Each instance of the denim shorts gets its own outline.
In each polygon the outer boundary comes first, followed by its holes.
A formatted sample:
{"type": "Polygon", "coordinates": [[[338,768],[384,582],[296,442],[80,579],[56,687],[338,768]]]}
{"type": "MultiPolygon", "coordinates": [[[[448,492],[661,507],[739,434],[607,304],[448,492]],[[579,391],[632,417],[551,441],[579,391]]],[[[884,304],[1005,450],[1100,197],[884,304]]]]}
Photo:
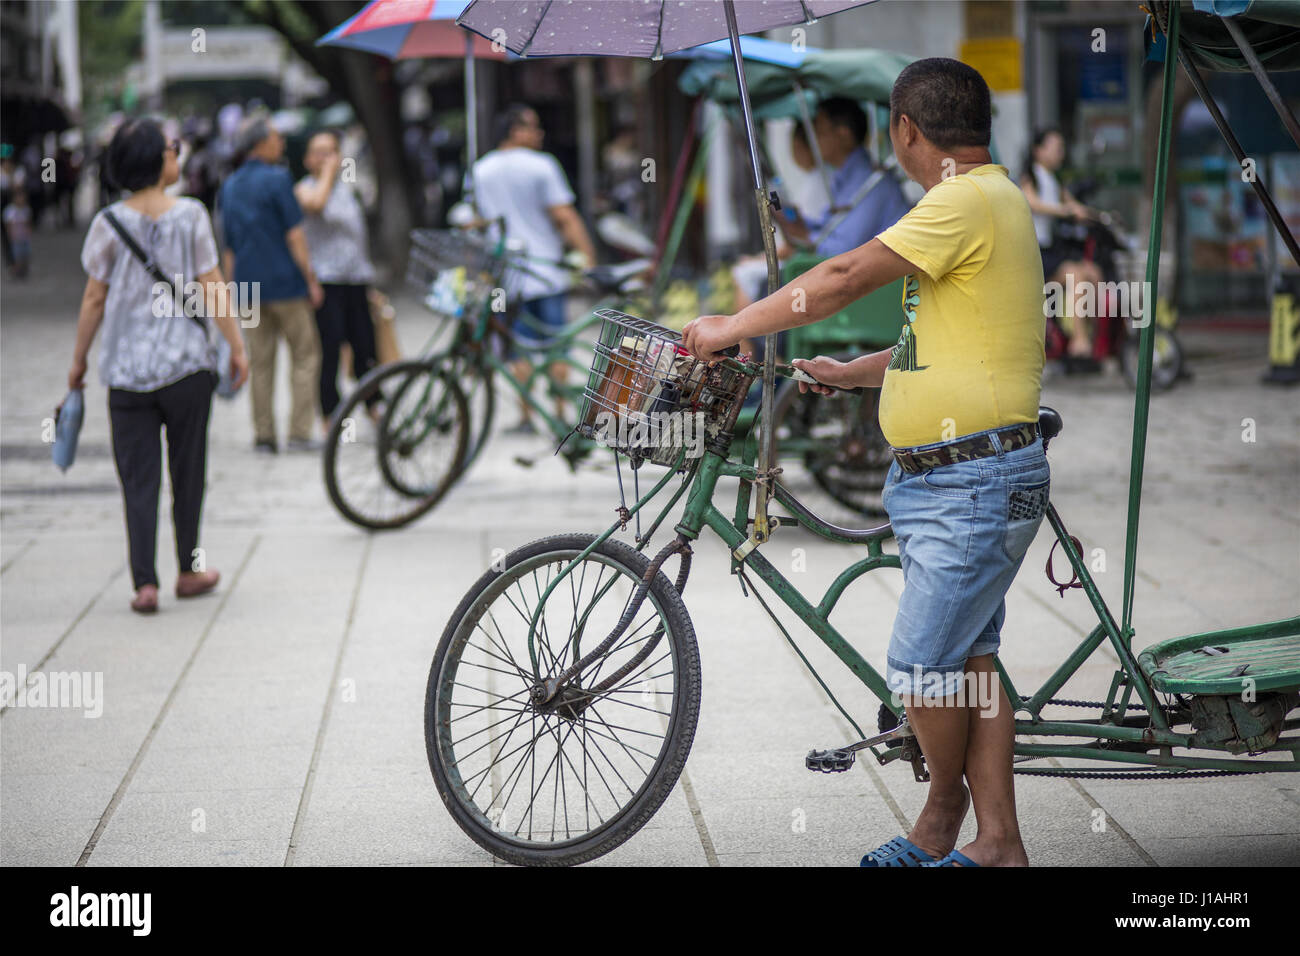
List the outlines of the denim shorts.
{"type": "Polygon", "coordinates": [[[1041,439],[1015,451],[1003,451],[997,435],[991,436],[998,455],[914,473],[903,472],[896,462],[889,469],[882,497],[898,544],[904,584],[888,650],[886,679],[891,691],[901,696],[944,697],[958,693],[968,657],[997,653],[1005,611],[1004,598],[1041,523],[1048,501],[1050,473],[1041,439]]]}
{"type": "Polygon", "coordinates": [[[520,302],[518,313],[512,325],[512,355],[519,355],[522,349],[541,349],[549,347],[555,340],[555,336],[566,324],[566,314],[567,294],[559,293],[520,302]]]}

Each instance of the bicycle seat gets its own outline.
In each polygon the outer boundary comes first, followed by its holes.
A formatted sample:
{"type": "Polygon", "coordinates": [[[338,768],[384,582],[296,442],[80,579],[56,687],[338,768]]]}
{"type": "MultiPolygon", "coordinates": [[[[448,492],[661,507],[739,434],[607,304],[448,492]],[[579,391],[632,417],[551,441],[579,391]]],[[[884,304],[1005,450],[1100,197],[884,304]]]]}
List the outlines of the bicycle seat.
{"type": "Polygon", "coordinates": [[[1059,434],[1063,427],[1063,422],[1060,414],[1055,410],[1046,406],[1040,406],[1038,423],[1039,429],[1044,445],[1059,434]]]}
{"type": "Polygon", "coordinates": [[[622,263],[599,265],[585,271],[584,277],[599,288],[602,293],[618,292],[629,280],[639,277],[652,264],[650,259],[641,258],[622,263]]]}

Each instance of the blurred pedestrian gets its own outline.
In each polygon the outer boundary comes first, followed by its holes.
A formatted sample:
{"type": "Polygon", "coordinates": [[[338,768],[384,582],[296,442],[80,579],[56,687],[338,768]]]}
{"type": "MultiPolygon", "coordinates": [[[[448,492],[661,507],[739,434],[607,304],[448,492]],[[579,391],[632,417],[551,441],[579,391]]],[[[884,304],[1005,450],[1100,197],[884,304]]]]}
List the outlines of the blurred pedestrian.
{"type": "Polygon", "coordinates": [[[101,383],[107,387],[114,459],[122,487],[134,594],[131,609],[144,614],[158,610],[157,519],[162,460],[159,429],[165,429],[172,494],[172,514],[179,571],[175,592],[178,598],[193,597],[214,589],[220,573],[204,567],[198,548],[200,516],[205,487],[208,420],[217,376],[217,351],[203,318],[174,307],[183,290],[174,289],[175,278],[203,284],[207,311],[231,348],[230,372],[237,387],[247,376],[248,364],[238,326],[213,287],[222,280],[210,219],[197,200],[170,197],[163,191],[179,177],[179,142],[166,143],[160,124],[147,118],[126,121],[116,132],[106,154],[110,177],[130,196],[97,213],[88,230],[80,259],[88,277],[81,304],[68,387],[83,390],[90,346],[101,323],[106,325],[98,361],[101,383]]]}
{"type": "Polygon", "coordinates": [[[277,348],[281,337],[287,341],[290,353],[291,406],[288,445],[291,450],[314,451],[321,446],[312,436],[319,388],[320,344],[312,310],[322,304],[325,297],[311,265],[299,207],[288,170],[280,165],[285,145],[283,136],[265,118],[255,117],[241,132],[237,150],[243,161],[220,188],[219,199],[223,238],[226,249],[226,272],[238,284],[257,283],[258,294],[249,332],[252,409],[256,451],[272,453],[278,452],[273,401],[277,348]]]}
{"type": "Polygon", "coordinates": [[[21,186],[13,191],[11,202],[3,209],[3,226],[9,242],[12,260],[11,274],[16,278],[22,279],[27,277],[29,271],[31,252],[31,244],[32,214],[26,190],[21,186]]]}
{"type": "MultiPolygon", "coordinates": [[[[1058,220],[1086,221],[1094,215],[1089,209],[1077,201],[1060,182],[1057,173],[1065,161],[1065,141],[1059,129],[1049,126],[1035,133],[1021,173],[1020,184],[1032,213],[1046,279],[1074,289],[1077,297],[1087,294],[1089,288],[1094,291],[1103,278],[1100,268],[1091,261],[1072,258],[1053,227],[1058,220]]],[[[1075,301],[1064,302],[1064,311],[1056,319],[1069,338],[1065,366],[1068,372],[1100,372],[1100,365],[1092,355],[1093,347],[1090,325],[1075,301]]]]}
{"type": "MultiPolygon", "coordinates": [[[[6,143],[0,145],[0,150],[3,154],[0,158],[0,216],[9,205],[16,189],[23,185],[24,173],[14,159],[12,146],[6,143]]],[[[0,226],[0,238],[3,238],[3,259],[5,266],[12,267],[14,260],[8,230],[0,226]]]]}
{"type": "Polygon", "coordinates": [[[321,364],[319,386],[321,411],[327,423],[340,401],[337,379],[341,345],[346,341],[351,349],[354,378],[359,379],[376,363],[376,344],[368,297],[368,286],[374,281],[375,271],[368,254],[367,228],[363,209],[351,186],[340,177],[342,162],[339,135],[332,131],[320,131],[309,139],[303,160],[308,174],[295,185],[294,193],[305,215],[303,225],[312,265],[323,291],[323,301],[314,313],[321,344],[321,364]]]}
{"type": "MultiPolygon", "coordinates": [[[[535,349],[545,347],[565,324],[569,271],[560,263],[566,248],[578,251],[586,269],[595,265],[595,248],[574,203],[575,196],[557,159],[541,150],[544,134],[538,115],[530,106],[511,105],[496,120],[497,147],[478,160],[473,169],[475,196],[480,214],[486,221],[504,220],[507,239],[520,248],[527,269],[507,274],[511,290],[520,307],[512,329],[514,345],[535,349]]],[[[517,379],[526,383],[533,372],[531,362],[517,349],[510,368],[517,379]]],[[[521,422],[511,431],[533,433],[530,406],[521,400],[521,422]]],[[[553,381],[560,383],[567,378],[567,365],[555,360],[548,369],[553,381]]]]}

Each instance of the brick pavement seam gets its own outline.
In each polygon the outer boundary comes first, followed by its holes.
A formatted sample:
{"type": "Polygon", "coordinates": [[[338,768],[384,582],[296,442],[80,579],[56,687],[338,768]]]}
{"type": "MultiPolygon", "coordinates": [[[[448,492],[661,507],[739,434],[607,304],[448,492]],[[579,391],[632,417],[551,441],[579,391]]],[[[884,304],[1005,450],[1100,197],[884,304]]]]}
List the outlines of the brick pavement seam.
{"type": "MultiPolygon", "coordinates": [[[[868,774],[893,815],[907,833],[911,828],[906,816],[883,778],[873,766],[863,761],[860,764],[868,774]]],[[[801,677],[818,696],[823,696],[824,692],[786,641],[782,640],[780,646],[796,665],[801,677]]],[[[831,711],[830,716],[844,731],[846,738],[853,739],[857,734],[838,711],[831,711]]],[[[897,600],[897,594],[889,589],[882,579],[873,575],[868,575],[869,579],[876,582],[897,600]]]]}
{"type": "Polygon", "coordinates": [[[302,830],[310,804],[312,791],[320,757],[332,712],[343,661],[355,619],[360,593],[370,558],[374,536],[370,534],[366,540],[349,605],[348,613],[327,688],[325,702],[299,804],[295,816],[283,865],[287,867],[293,866],[302,830]]]}
{"type": "MultiPolygon", "coordinates": [[[[1080,778],[1064,778],[1069,785],[1094,809],[1101,810],[1105,816],[1108,823],[1148,866],[1160,867],[1155,860],[1126,829],[1115,820],[1114,816],[1109,813],[1086,788],[1080,778]]],[[[1056,757],[1047,757],[1048,763],[1058,768],[1063,767],[1056,757]]],[[[1034,743],[1043,743],[1042,739],[1037,737],[1030,737],[1034,743]]]]}
{"type": "Polygon", "coordinates": [[[711,867],[719,867],[719,863],[715,849],[692,785],[687,772],[684,767],[678,780],[681,786],[705,854],[707,865],[711,867]]]}
{"type": "Polygon", "coordinates": [[[104,831],[115,812],[158,731],[166,717],[198,654],[237,586],[261,539],[259,534],[254,536],[227,589],[221,595],[220,601],[204,628],[180,673],[111,799],[75,865],[82,868],[86,865],[104,831]]]}
{"type": "MultiPolygon", "coordinates": [[[[113,571],[100,589],[96,592],[45,654],[31,669],[28,675],[29,681],[44,667],[59,649],[64,642],[118,577],[126,570],[127,565],[124,561],[113,571]]],[[[0,708],[0,719],[14,707],[8,704],[0,708]]]]}
{"type": "Polygon", "coordinates": [[[0,576],[8,571],[36,542],[37,538],[31,538],[20,548],[18,552],[0,567],[0,576]]]}

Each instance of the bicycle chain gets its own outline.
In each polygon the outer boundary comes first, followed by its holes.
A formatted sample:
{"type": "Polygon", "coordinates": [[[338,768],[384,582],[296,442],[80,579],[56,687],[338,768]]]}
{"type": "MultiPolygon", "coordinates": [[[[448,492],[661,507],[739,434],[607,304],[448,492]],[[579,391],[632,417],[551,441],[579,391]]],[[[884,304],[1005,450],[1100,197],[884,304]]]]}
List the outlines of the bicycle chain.
{"type": "MultiPolygon", "coordinates": [[[[1084,701],[1055,699],[1051,699],[1046,702],[1044,706],[1049,705],[1067,706],[1099,709],[1103,709],[1107,706],[1104,702],[1084,701]]],[[[1128,709],[1147,710],[1142,703],[1132,702],[1128,704],[1128,709]]],[[[1023,701],[1029,698],[1022,698],[1023,701]]]]}
{"type": "Polygon", "coordinates": [[[1260,771],[1200,770],[1195,770],[1178,773],[1155,771],[1096,771],[1049,768],[1026,768],[1013,770],[1017,774],[1024,775],[1092,779],[1134,779],[1179,780],[1183,779],[1235,775],[1249,775],[1260,771]]]}

